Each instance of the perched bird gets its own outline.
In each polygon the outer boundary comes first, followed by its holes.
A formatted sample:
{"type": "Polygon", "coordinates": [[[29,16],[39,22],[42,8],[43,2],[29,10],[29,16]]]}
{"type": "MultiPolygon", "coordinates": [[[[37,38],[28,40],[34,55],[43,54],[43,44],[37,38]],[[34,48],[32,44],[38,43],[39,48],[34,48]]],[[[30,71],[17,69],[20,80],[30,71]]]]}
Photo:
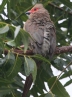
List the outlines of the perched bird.
{"type": "MultiPolygon", "coordinates": [[[[24,30],[25,30],[30,34],[33,39],[30,38],[30,42],[29,45],[30,49],[32,49],[35,54],[40,54],[44,56],[47,56],[48,54],[49,58],[52,58],[53,55],[56,47],[56,34],[55,27],[53,23],[50,18],[49,12],[44,8],[42,4],[36,4],[32,9],[26,12],[26,14],[27,14],[29,18],[26,22],[24,26],[24,30]]],[[[31,73],[26,79],[23,92],[22,97],[27,97],[28,92],[33,80],[31,73]]]]}
{"type": "Polygon", "coordinates": [[[30,48],[31,49],[32,49],[35,54],[40,54],[46,56],[47,55],[51,58],[53,56],[56,46],[56,32],[55,34],[56,30],[55,32],[55,27],[53,23],[50,18],[49,12],[44,8],[42,4],[36,4],[32,9],[26,12],[26,14],[27,14],[29,18],[26,22],[24,27],[26,31],[30,34],[33,39],[34,40],[30,39],[30,46],[29,44],[30,48]]]}

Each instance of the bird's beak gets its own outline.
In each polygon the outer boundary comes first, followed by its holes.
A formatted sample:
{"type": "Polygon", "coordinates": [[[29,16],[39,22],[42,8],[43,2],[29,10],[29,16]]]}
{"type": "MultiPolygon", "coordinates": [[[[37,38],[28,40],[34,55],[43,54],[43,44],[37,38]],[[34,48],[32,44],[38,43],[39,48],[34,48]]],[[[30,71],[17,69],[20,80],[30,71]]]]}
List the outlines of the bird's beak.
{"type": "Polygon", "coordinates": [[[30,10],[25,13],[28,15],[32,14],[31,13],[31,10],[30,10]]]}

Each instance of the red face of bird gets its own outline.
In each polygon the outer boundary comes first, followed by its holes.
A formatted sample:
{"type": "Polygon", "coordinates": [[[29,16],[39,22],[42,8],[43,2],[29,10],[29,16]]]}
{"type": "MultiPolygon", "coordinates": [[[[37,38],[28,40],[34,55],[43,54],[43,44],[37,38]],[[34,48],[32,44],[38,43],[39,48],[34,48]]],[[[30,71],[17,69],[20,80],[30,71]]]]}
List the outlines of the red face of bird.
{"type": "Polygon", "coordinates": [[[43,16],[45,16],[49,18],[50,20],[49,12],[44,8],[42,4],[36,4],[32,9],[26,12],[27,15],[29,19],[33,19],[33,17],[39,18],[43,16]]]}
{"type": "Polygon", "coordinates": [[[32,9],[26,12],[26,13],[28,16],[34,13],[35,13],[41,9],[44,8],[42,4],[36,4],[32,9]]]}

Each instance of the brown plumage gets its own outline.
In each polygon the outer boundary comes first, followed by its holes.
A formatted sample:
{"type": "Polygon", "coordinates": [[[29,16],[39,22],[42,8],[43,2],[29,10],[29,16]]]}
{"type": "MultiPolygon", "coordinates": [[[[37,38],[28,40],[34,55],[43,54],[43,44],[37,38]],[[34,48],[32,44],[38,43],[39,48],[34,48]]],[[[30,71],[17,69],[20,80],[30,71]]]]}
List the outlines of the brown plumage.
{"type": "MultiPolygon", "coordinates": [[[[50,16],[48,12],[43,6],[42,4],[37,4],[29,11],[25,13],[29,16],[29,18],[26,22],[24,27],[24,31],[25,30],[30,34],[33,39],[33,41],[30,37],[30,45],[29,43],[30,49],[32,49],[35,54],[40,54],[45,56],[48,55],[50,59],[51,58],[52,58],[53,55],[56,47],[56,37],[55,28],[53,23],[50,18],[50,16]]],[[[25,86],[23,92],[22,97],[27,97],[28,91],[30,87],[33,80],[32,77],[31,73],[26,79],[25,86]]]]}
{"type": "Polygon", "coordinates": [[[37,4],[29,11],[25,13],[29,16],[29,19],[26,21],[25,26],[26,27],[24,27],[27,32],[32,36],[34,40],[30,39],[30,49],[32,49],[35,54],[41,54],[45,56],[48,55],[50,57],[52,57],[54,53],[56,46],[56,39],[55,28],[53,23],[50,18],[50,16],[48,12],[43,6],[42,4],[37,4]]]}

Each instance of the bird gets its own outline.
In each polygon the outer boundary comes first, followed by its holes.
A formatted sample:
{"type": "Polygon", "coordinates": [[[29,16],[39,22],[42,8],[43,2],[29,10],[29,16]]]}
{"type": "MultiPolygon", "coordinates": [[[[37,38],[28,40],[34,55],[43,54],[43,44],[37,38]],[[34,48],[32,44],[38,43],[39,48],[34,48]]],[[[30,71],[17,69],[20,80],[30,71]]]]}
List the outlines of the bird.
{"type": "Polygon", "coordinates": [[[25,24],[23,29],[30,34],[32,38],[29,39],[29,47],[32,51],[33,49],[33,53],[38,54],[40,54],[44,56],[47,56],[51,59],[53,56],[55,51],[56,45],[56,32],[54,24],[50,17],[48,10],[46,10],[42,4],[36,4],[32,9],[26,12],[26,13],[28,17],[28,19],[25,24]]]}
{"type": "MultiPolygon", "coordinates": [[[[49,14],[48,10],[45,9],[42,4],[36,4],[32,9],[26,12],[26,14],[28,17],[28,19],[24,25],[23,29],[30,34],[31,38],[29,38],[29,47],[33,52],[35,54],[39,54],[46,57],[47,56],[50,58],[48,59],[52,59],[53,56],[55,51],[56,45],[56,32],[54,24],[51,19],[49,14]]],[[[27,97],[29,89],[33,81],[32,74],[28,75],[30,76],[27,76],[25,83],[23,92],[22,97],[27,97]]],[[[39,62],[36,62],[36,64],[39,64],[39,62]]]]}

